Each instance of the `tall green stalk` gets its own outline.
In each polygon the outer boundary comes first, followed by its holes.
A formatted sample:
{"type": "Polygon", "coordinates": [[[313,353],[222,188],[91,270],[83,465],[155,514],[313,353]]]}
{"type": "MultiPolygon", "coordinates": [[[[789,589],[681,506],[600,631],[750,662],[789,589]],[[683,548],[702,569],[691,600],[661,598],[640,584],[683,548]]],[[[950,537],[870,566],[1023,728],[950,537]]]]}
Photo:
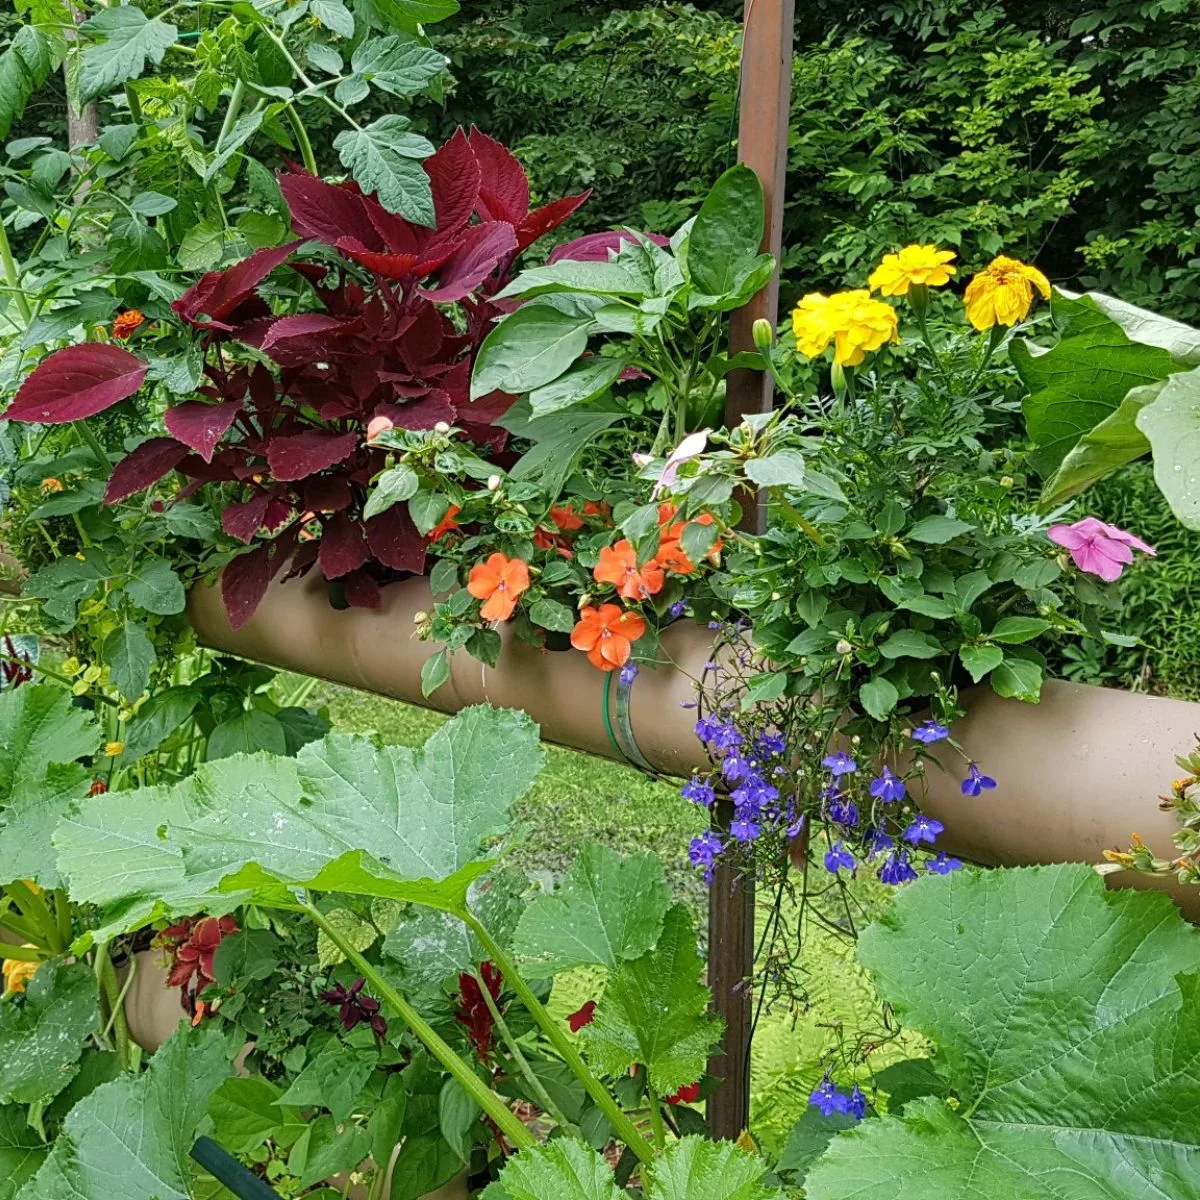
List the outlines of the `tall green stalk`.
{"type": "Polygon", "coordinates": [[[5,280],[11,291],[19,312],[27,326],[32,316],[32,311],[21,287],[20,271],[14,258],[3,221],[0,221],[0,263],[2,263],[5,280]]]}

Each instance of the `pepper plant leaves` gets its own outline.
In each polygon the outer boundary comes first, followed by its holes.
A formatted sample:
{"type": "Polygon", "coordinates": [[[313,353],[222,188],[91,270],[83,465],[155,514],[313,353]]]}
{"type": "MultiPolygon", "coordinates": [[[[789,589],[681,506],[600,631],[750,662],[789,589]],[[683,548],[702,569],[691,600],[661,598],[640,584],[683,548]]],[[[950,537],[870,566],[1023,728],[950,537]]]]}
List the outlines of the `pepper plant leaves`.
{"type": "Polygon", "coordinates": [[[583,353],[595,323],[590,312],[569,313],[547,304],[526,304],[500,322],[489,334],[479,349],[471,382],[471,398],[476,400],[498,390],[517,395],[543,386],[560,377],[583,353]]]}
{"type": "Polygon", "coordinates": [[[525,910],[516,929],[515,952],[529,960],[538,977],[590,964],[616,969],[623,961],[639,958],[653,947],[660,934],[671,899],[658,857],[650,852],[623,859],[608,847],[592,843],[582,847],[557,893],[536,898],[525,910]]]}
{"type": "Polygon", "coordinates": [[[709,1051],[721,1034],[721,1021],[708,1013],[709,992],[700,982],[702,963],[698,953],[692,923],[686,907],[678,904],[668,912],[655,948],[634,961],[622,963],[613,974],[596,1009],[595,1020],[583,1030],[589,1056],[613,1077],[625,1074],[635,1063],[647,1068],[650,1083],[660,1095],[668,1095],[702,1077],[709,1051]]]}
{"type": "Polygon", "coordinates": [[[85,964],[66,964],[50,961],[42,964],[21,998],[0,1006],[0,1061],[4,1066],[0,1078],[0,1104],[31,1104],[49,1101],[67,1086],[76,1073],[87,1038],[95,1029],[99,1016],[97,985],[92,971],[85,964]]]}
{"type": "Polygon", "coordinates": [[[758,257],[764,226],[764,205],[762,187],[755,172],[744,164],[738,164],[728,170],[719,178],[706,198],[690,232],[686,262],[687,272],[696,291],[707,296],[720,297],[732,292],[758,257]]]}
{"type": "Polygon", "coordinates": [[[921,881],[906,891],[860,942],[859,957],[873,974],[881,997],[894,1006],[905,1024],[938,1045],[935,1062],[955,1103],[929,1096],[908,1101],[901,1115],[868,1121],[838,1136],[806,1181],[809,1200],[841,1200],[848,1195],[903,1195],[910,1200],[955,1200],[984,1195],[1000,1200],[1063,1200],[1064,1196],[1128,1200],[1131,1196],[1197,1200],[1200,1185],[1200,933],[1186,925],[1169,900],[1160,894],[1108,891],[1087,865],[974,872],[921,881]]]}
{"type": "Polygon", "coordinates": [[[189,1200],[194,1172],[188,1155],[206,1115],[210,1097],[231,1072],[230,1055],[220,1030],[193,1031],[180,1027],[153,1057],[144,1074],[128,1074],[101,1086],[76,1105],[66,1119],[51,1156],[19,1195],[23,1200],[189,1200]]]}

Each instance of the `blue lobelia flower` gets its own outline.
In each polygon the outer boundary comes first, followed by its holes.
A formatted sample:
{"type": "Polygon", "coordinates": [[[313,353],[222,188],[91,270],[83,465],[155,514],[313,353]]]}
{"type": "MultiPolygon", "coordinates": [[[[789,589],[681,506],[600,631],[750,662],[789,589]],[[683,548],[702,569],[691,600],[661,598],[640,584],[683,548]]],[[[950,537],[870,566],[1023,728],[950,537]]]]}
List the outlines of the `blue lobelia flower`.
{"type": "Polygon", "coordinates": [[[865,1117],[867,1108],[867,1099],[856,1082],[848,1099],[848,1112],[860,1121],[865,1117]]]}
{"type": "Polygon", "coordinates": [[[827,811],[830,818],[833,822],[846,828],[854,828],[858,825],[859,815],[856,804],[848,799],[838,799],[829,804],[827,811]]]}
{"type": "Polygon", "coordinates": [[[822,761],[822,765],[829,770],[835,779],[839,778],[844,775],[851,774],[857,771],[858,766],[852,757],[844,751],[838,751],[825,757],[822,761]]]}
{"type": "Polygon", "coordinates": [[[951,735],[948,727],[931,719],[926,721],[916,729],[912,731],[912,738],[925,744],[930,744],[947,739],[951,735]]]}
{"type": "Polygon", "coordinates": [[[868,852],[868,860],[872,862],[876,855],[886,850],[891,850],[894,846],[894,839],[887,834],[881,829],[872,827],[865,831],[863,844],[868,852]]]}
{"type": "Polygon", "coordinates": [[[924,814],[919,814],[903,833],[903,838],[915,846],[922,842],[933,844],[936,840],[937,836],[944,831],[944,825],[939,821],[924,814]]]}
{"type": "Polygon", "coordinates": [[[639,673],[639,668],[637,663],[631,661],[626,663],[620,670],[618,677],[620,685],[630,686],[639,673]]]}
{"type": "Polygon", "coordinates": [[[705,807],[711,807],[715,799],[715,792],[713,786],[708,781],[700,779],[698,776],[694,776],[682,786],[680,794],[686,800],[705,807]]]}
{"type": "Polygon", "coordinates": [[[686,610],[686,601],[677,601],[670,605],[668,612],[672,618],[678,618],[683,615],[686,610]]]}
{"type": "Polygon", "coordinates": [[[755,752],[764,757],[775,755],[783,755],[787,749],[786,739],[779,733],[765,732],[758,737],[755,743],[755,752]]]}
{"type": "Polygon", "coordinates": [[[761,775],[753,772],[730,794],[739,807],[758,813],[767,805],[780,799],[778,789],[766,783],[761,775]]]}
{"type": "Polygon", "coordinates": [[[929,872],[941,875],[947,875],[962,868],[963,864],[958,858],[948,856],[945,851],[941,851],[935,858],[927,862],[926,867],[929,872]]]}
{"type": "Polygon", "coordinates": [[[827,1072],[810,1095],[810,1105],[818,1108],[823,1116],[828,1117],[836,1113],[848,1113],[850,1104],[850,1098],[836,1088],[827,1072]]]}
{"type": "Polygon", "coordinates": [[[904,781],[894,775],[888,767],[884,765],[880,775],[871,782],[869,790],[871,796],[887,803],[895,802],[903,799],[906,794],[906,785],[904,781]]]}
{"type": "Polygon", "coordinates": [[[854,870],[856,864],[853,856],[844,846],[840,840],[831,846],[824,856],[824,863],[827,870],[831,873],[836,875],[840,869],[854,870]]]}
{"type": "Polygon", "coordinates": [[[711,828],[692,840],[689,847],[689,856],[693,864],[707,867],[711,866],[715,859],[723,850],[723,844],[719,836],[711,828]]]}
{"type": "Polygon", "coordinates": [[[883,883],[894,886],[917,879],[917,873],[911,865],[907,851],[901,849],[892,853],[886,858],[880,871],[879,878],[883,883]]]}
{"type": "Polygon", "coordinates": [[[960,786],[963,794],[970,797],[978,797],[983,790],[990,790],[997,787],[997,781],[993,778],[982,773],[975,762],[971,762],[968,766],[968,775],[962,782],[960,786]]]}
{"type": "Polygon", "coordinates": [[[732,782],[746,778],[752,772],[754,765],[751,760],[736,752],[728,755],[722,760],[721,767],[724,778],[728,781],[732,782]]]}
{"type": "Polygon", "coordinates": [[[760,836],[761,827],[753,818],[755,814],[745,810],[737,810],[734,820],[730,823],[729,832],[734,839],[742,842],[755,840],[760,836]]]}

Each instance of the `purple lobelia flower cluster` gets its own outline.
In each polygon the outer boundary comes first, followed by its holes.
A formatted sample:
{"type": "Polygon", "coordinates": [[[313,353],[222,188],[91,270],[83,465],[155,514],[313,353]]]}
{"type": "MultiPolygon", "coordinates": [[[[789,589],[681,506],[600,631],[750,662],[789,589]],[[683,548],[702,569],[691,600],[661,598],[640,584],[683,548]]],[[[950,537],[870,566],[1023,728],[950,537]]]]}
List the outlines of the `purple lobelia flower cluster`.
{"type": "Polygon", "coordinates": [[[867,1113],[867,1099],[856,1082],[849,1093],[841,1091],[834,1083],[827,1071],[811,1094],[809,1100],[810,1106],[817,1108],[823,1116],[829,1117],[835,1114],[849,1115],[861,1121],[867,1113]]]}

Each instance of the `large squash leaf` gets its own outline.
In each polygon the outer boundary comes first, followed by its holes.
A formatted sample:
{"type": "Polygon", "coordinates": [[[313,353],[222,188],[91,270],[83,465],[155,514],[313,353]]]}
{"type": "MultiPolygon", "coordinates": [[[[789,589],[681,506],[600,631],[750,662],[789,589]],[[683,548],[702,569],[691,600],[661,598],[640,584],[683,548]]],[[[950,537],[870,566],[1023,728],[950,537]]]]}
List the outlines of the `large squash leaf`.
{"type": "Polygon", "coordinates": [[[1137,427],[1149,440],[1153,455],[1155,480],[1176,517],[1189,529],[1200,530],[1200,367],[1193,370],[1173,375],[1166,381],[1154,402],[1140,409],[1136,415],[1137,427]]]}
{"type": "Polygon", "coordinates": [[[911,1100],[899,1115],[869,1121],[837,1137],[805,1183],[810,1200],[840,1200],[853,1195],[901,1195],[911,1200],[1137,1200],[1200,1199],[1200,973],[1200,938],[1164,895],[1107,891],[1089,866],[1067,865],[930,878],[910,887],[860,942],[860,957],[904,1022],[938,1044],[937,1064],[953,1104],[935,1096],[911,1100]]]}
{"type": "Polygon", "coordinates": [[[98,726],[90,713],[73,705],[71,695],[61,687],[45,684],[27,684],[23,687],[0,694],[0,804],[4,803],[12,792],[24,784],[40,784],[50,764],[71,762],[96,750],[99,738],[98,726]]]}

